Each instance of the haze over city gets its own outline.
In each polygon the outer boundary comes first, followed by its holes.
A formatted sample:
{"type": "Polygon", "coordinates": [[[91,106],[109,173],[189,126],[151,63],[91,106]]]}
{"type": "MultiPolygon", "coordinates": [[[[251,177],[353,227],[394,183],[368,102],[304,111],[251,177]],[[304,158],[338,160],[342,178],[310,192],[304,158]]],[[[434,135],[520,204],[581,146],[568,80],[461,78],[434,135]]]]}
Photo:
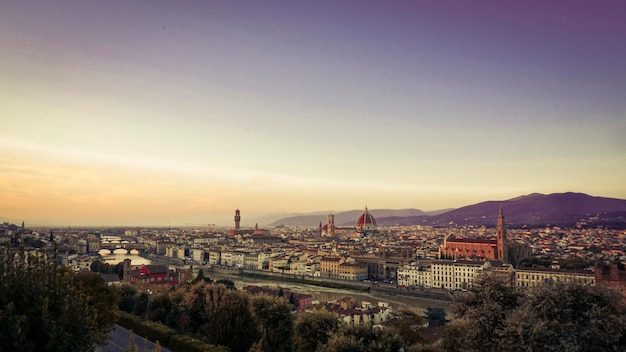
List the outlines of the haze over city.
{"type": "Polygon", "coordinates": [[[242,209],[242,225],[254,226],[246,220],[284,213],[372,208],[417,208],[428,211],[514,197],[523,194],[573,191],[608,197],[626,198],[626,21],[626,2],[565,1],[522,3],[491,1],[391,1],[237,2],[227,1],[151,2],[63,1],[23,1],[0,4],[0,220],[61,225],[173,225],[230,224],[235,207],[242,209]]]}

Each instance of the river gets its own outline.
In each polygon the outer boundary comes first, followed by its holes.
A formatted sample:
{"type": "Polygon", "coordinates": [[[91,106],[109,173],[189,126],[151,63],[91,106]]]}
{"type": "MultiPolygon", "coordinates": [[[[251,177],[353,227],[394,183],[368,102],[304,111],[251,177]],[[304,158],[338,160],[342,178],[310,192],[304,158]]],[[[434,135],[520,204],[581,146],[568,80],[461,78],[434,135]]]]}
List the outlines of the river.
{"type": "Polygon", "coordinates": [[[452,317],[451,309],[453,304],[452,302],[405,296],[393,295],[394,296],[377,293],[367,293],[348,290],[323,287],[312,285],[294,283],[239,276],[210,273],[206,275],[215,280],[224,279],[228,279],[234,281],[236,287],[240,289],[248,285],[275,288],[281,288],[289,289],[295,292],[309,294],[313,296],[313,300],[322,303],[338,300],[345,297],[351,297],[356,299],[359,304],[364,301],[370,302],[375,305],[379,302],[386,302],[395,310],[404,309],[408,309],[421,315],[427,307],[444,308],[448,314],[448,318],[452,317]]]}
{"type": "Polygon", "coordinates": [[[151,260],[139,256],[139,251],[132,249],[129,254],[126,249],[116,249],[112,254],[108,249],[104,249],[98,252],[102,257],[104,262],[110,264],[117,264],[124,261],[126,259],[131,259],[131,265],[147,265],[151,264],[151,260]]]}
{"type": "MultiPolygon", "coordinates": [[[[208,276],[215,280],[224,279],[228,279],[234,281],[236,288],[241,289],[248,285],[276,288],[281,288],[289,289],[295,292],[309,294],[313,296],[313,300],[322,303],[338,300],[345,297],[352,297],[356,299],[359,304],[364,301],[376,304],[379,302],[386,302],[395,310],[404,309],[408,309],[421,315],[425,309],[429,307],[445,309],[448,314],[448,318],[452,318],[451,308],[454,303],[451,302],[415,297],[395,295],[389,295],[381,293],[367,293],[343,289],[330,288],[312,285],[261,279],[248,277],[213,273],[209,273],[208,276]]],[[[129,255],[125,249],[118,249],[111,253],[107,250],[102,250],[100,253],[106,263],[115,264],[131,258],[131,265],[150,265],[152,260],[139,256],[137,250],[132,250],[129,255]]]]}

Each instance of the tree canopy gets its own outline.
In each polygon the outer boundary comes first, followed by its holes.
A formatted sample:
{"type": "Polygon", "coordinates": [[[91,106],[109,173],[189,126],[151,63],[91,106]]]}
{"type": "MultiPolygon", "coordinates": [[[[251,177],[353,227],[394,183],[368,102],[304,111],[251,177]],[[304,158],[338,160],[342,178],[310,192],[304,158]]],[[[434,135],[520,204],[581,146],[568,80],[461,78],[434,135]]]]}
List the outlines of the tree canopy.
{"type": "Polygon", "coordinates": [[[325,344],[333,333],[337,331],[339,327],[339,322],[335,314],[325,311],[308,312],[300,313],[297,317],[294,324],[294,350],[298,352],[313,352],[321,345],[325,344]]]}
{"type": "Polygon", "coordinates": [[[103,292],[104,299],[102,303],[94,304],[95,290],[103,289],[102,283],[96,277],[88,276],[77,277],[66,269],[58,266],[56,258],[48,259],[48,253],[44,252],[29,254],[20,248],[16,251],[10,247],[0,248],[0,351],[78,351],[89,350],[97,343],[103,342],[115,319],[115,315],[104,310],[116,309],[116,302],[112,307],[108,306],[116,301],[103,292]]]}
{"type": "Polygon", "coordinates": [[[456,311],[458,319],[446,328],[443,347],[447,351],[626,351],[626,333],[623,329],[626,324],[626,309],[619,293],[600,287],[586,286],[574,283],[560,283],[532,288],[523,295],[517,291],[503,279],[493,276],[485,276],[459,300],[456,311]]]}

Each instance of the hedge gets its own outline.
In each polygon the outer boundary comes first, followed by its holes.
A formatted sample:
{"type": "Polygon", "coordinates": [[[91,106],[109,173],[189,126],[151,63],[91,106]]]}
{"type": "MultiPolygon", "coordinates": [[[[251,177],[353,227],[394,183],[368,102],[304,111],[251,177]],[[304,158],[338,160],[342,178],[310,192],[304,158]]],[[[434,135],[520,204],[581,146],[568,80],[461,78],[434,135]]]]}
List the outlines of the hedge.
{"type": "Polygon", "coordinates": [[[154,322],[146,321],[132,314],[120,310],[119,314],[118,325],[131,330],[138,335],[146,338],[151,341],[158,341],[163,346],[174,351],[207,352],[227,352],[227,348],[220,346],[211,345],[187,335],[178,333],[174,330],[164,325],[154,322]]]}

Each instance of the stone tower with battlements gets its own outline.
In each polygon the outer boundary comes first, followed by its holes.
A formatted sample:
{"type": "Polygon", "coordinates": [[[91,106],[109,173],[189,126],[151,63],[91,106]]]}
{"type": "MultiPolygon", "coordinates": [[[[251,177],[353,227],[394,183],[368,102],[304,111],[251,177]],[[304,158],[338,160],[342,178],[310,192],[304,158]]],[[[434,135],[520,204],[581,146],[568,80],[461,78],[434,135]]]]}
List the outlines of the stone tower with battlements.
{"type": "Polygon", "coordinates": [[[508,255],[507,246],[508,248],[506,229],[502,208],[500,208],[499,212],[496,232],[497,248],[497,258],[495,258],[504,262],[508,262],[508,255]]]}

